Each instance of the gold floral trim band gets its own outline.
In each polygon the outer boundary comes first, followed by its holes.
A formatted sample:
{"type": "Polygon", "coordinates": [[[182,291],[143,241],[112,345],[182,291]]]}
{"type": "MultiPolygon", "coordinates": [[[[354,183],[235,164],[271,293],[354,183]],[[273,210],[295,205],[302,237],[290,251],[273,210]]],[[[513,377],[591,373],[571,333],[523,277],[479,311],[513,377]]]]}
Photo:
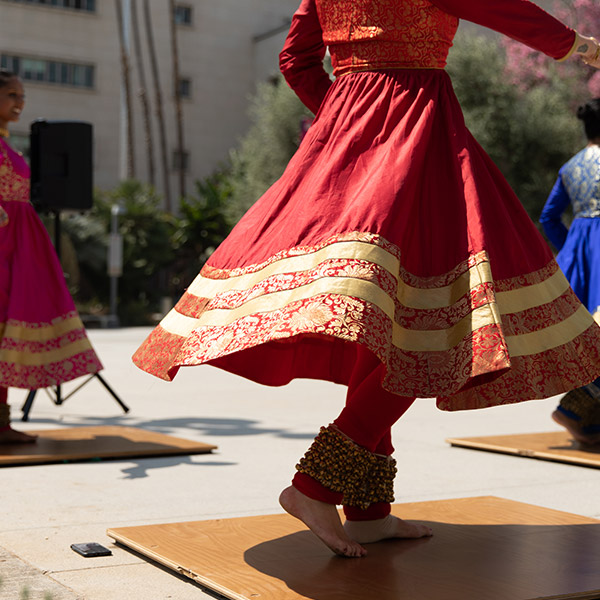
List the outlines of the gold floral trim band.
{"type": "MultiPolygon", "coordinates": [[[[552,303],[569,291],[568,281],[557,267],[543,279],[522,287],[515,285],[513,290],[504,281],[499,284],[501,291],[493,292],[494,284],[487,255],[483,252],[473,256],[452,278],[441,276],[435,288],[432,279],[420,280],[404,272],[397,257],[385,248],[361,239],[336,242],[312,252],[278,259],[248,273],[236,270],[229,279],[220,271],[217,279],[199,274],[181,301],[161,322],[161,327],[170,334],[183,337],[200,328],[225,327],[253,315],[279,312],[290,306],[321,297],[353,298],[379,308],[392,322],[394,346],[409,351],[441,352],[456,347],[466,336],[479,329],[492,325],[502,326],[503,317],[552,303]],[[197,304],[203,308],[196,316],[190,316],[186,306],[197,304]],[[455,308],[460,302],[472,305],[461,315],[455,308]],[[395,286],[390,286],[385,277],[395,280],[395,286]]],[[[564,323],[521,334],[506,336],[506,341],[513,355],[534,354],[561,344],[585,330],[591,323],[589,315],[584,309],[564,323]]]]}
{"type": "Polygon", "coordinates": [[[475,253],[447,272],[426,278],[410,273],[402,263],[399,249],[376,234],[353,232],[332,238],[312,247],[298,247],[283,251],[263,263],[228,270],[205,266],[195,282],[134,355],[134,362],[144,370],[170,381],[180,367],[210,363],[268,385],[281,385],[289,381],[287,374],[345,383],[354,358],[352,346],[357,343],[373,352],[387,368],[382,387],[403,396],[436,397],[440,408],[448,410],[475,408],[557,395],[596,379],[598,354],[588,350],[599,346],[599,327],[577,299],[554,259],[538,270],[511,278],[494,280],[486,251],[475,253]]]}
{"type": "Polygon", "coordinates": [[[12,363],[16,363],[23,366],[40,366],[51,363],[57,363],[68,358],[85,352],[91,348],[88,339],[81,339],[63,347],[52,350],[47,350],[41,353],[33,354],[16,350],[10,350],[0,349],[0,362],[12,363]]]}
{"type": "Polygon", "coordinates": [[[0,325],[0,385],[4,387],[13,387],[34,389],[49,387],[100,371],[102,366],[88,339],[82,323],[78,315],[73,311],[50,322],[29,323],[11,319],[0,325]]]}
{"type": "Polygon", "coordinates": [[[70,316],[70,317],[59,319],[52,323],[41,323],[37,324],[25,323],[20,321],[10,320],[5,324],[0,325],[1,329],[0,332],[3,337],[6,336],[16,340],[29,341],[46,341],[51,340],[74,331],[83,330],[83,325],[79,316],[70,316]]]}

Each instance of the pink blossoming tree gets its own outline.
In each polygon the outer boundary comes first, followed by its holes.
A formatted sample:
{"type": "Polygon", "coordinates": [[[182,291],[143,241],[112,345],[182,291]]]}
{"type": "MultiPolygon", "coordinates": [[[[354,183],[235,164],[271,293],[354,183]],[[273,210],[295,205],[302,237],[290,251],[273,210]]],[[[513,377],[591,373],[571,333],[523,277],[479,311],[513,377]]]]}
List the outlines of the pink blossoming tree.
{"type": "MultiPolygon", "coordinates": [[[[506,72],[510,81],[523,92],[539,85],[566,86],[565,92],[574,104],[580,103],[589,96],[600,97],[600,71],[591,68],[580,61],[572,60],[557,62],[534,50],[527,47],[516,41],[506,38],[502,43],[506,52],[506,72]]],[[[598,35],[600,31],[600,2],[596,0],[555,0],[551,12],[560,20],[585,35],[598,35]]]]}

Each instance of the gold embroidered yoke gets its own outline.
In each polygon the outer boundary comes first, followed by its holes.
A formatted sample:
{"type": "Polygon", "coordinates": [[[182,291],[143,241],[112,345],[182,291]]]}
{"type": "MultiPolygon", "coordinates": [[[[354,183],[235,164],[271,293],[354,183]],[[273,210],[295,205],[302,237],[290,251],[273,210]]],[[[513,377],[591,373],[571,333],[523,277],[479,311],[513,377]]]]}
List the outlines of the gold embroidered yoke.
{"type": "Polygon", "coordinates": [[[336,77],[349,72],[396,68],[409,68],[444,69],[447,55],[458,26],[458,18],[444,12],[426,0],[413,0],[409,2],[399,2],[395,0],[317,0],[316,5],[323,33],[323,41],[329,48],[336,77]]]}
{"type": "Polygon", "coordinates": [[[29,178],[29,170],[22,158],[22,167],[19,171],[13,163],[3,142],[0,142],[0,201],[14,201],[29,202],[30,189],[29,178]]]}

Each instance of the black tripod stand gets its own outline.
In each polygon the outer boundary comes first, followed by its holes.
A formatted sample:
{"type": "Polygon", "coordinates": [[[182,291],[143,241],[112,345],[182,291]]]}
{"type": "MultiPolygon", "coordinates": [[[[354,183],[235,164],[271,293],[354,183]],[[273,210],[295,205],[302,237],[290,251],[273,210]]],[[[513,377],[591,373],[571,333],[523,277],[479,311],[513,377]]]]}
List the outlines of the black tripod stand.
{"type": "MultiPolygon", "coordinates": [[[[56,405],[60,405],[94,378],[97,378],[100,382],[113,397],[126,414],[129,409],[99,373],[94,373],[88,377],[85,381],[65,396],[62,396],[62,392],[60,384],[53,388],[48,388],[46,390],[48,394],[56,405]],[[49,389],[53,392],[48,391],[49,389]]],[[[56,209],[50,210],[54,215],[54,230],[55,238],[54,242],[55,248],[59,261],[62,265],[61,254],[61,229],[60,210],[56,209]]],[[[31,389],[28,394],[25,402],[22,408],[22,421],[28,421],[30,411],[38,389],[31,389]]]]}

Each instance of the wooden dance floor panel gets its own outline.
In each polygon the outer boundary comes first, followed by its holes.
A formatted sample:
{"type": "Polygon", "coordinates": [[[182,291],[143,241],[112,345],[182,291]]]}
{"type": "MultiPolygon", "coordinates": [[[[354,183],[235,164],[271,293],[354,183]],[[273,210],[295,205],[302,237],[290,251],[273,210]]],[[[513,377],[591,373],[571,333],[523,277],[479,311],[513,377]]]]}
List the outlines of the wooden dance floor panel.
{"type": "Polygon", "coordinates": [[[346,559],[335,556],[298,521],[287,514],[116,528],[107,530],[108,535],[121,544],[229,599],[236,600],[448,600],[480,599],[485,600],[590,600],[600,598],[600,521],[494,497],[479,497],[394,505],[393,513],[406,519],[427,522],[434,530],[434,537],[415,540],[396,540],[366,545],[369,555],[360,559],[346,559]]]}
{"type": "Polygon", "coordinates": [[[97,426],[50,430],[28,431],[39,436],[35,444],[12,444],[0,445],[0,467],[33,464],[39,464],[96,459],[111,459],[131,457],[151,457],[173,455],[201,454],[211,452],[216,446],[179,438],[163,434],[135,428],[116,426],[97,426]]]}
{"type": "Polygon", "coordinates": [[[568,432],[559,431],[555,432],[493,436],[470,437],[466,438],[454,438],[445,440],[452,445],[465,448],[503,453],[525,457],[561,462],[596,468],[600,468],[600,446],[593,447],[581,445],[572,438],[568,432]]]}

